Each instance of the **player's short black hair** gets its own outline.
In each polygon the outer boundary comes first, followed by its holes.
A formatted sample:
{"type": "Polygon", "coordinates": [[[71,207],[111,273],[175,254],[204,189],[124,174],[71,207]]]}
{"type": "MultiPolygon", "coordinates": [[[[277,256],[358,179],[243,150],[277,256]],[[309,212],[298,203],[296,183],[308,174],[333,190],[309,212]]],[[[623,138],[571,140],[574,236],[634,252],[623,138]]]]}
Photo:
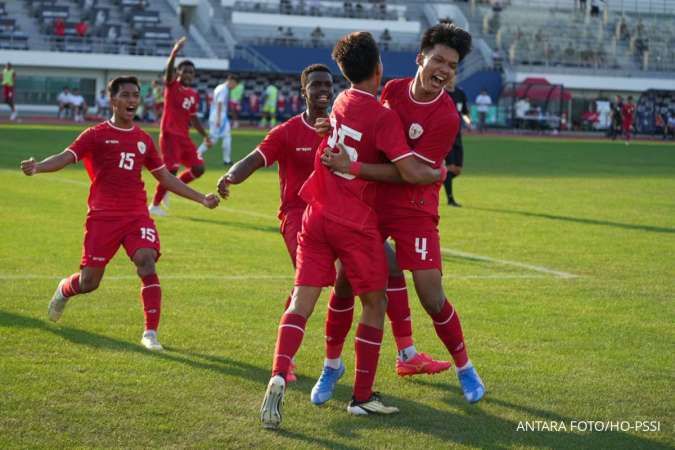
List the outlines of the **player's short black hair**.
{"type": "Polygon", "coordinates": [[[313,64],[304,68],[301,74],[301,89],[303,92],[307,84],[308,80],[310,74],[316,72],[325,72],[331,74],[329,67],[323,64],[313,64]]]}
{"type": "Polygon", "coordinates": [[[191,60],[187,60],[187,59],[180,62],[177,67],[178,70],[182,70],[183,67],[190,66],[194,69],[195,69],[195,65],[191,60]]]}
{"type": "Polygon", "coordinates": [[[140,84],[138,78],[134,76],[120,76],[111,80],[108,84],[108,92],[111,98],[112,97],[116,96],[120,89],[123,84],[133,84],[137,86],[140,92],[140,84]]]}
{"type": "Polygon", "coordinates": [[[420,45],[420,52],[423,53],[431,49],[437,44],[444,45],[457,51],[458,53],[460,62],[471,51],[472,41],[472,37],[468,32],[452,23],[442,22],[429,28],[424,33],[420,45]]]}
{"type": "Polygon", "coordinates": [[[231,80],[237,82],[239,81],[238,77],[234,74],[229,74],[227,78],[227,80],[231,80]]]}
{"type": "Polygon", "coordinates": [[[335,45],[332,52],[332,57],[337,63],[345,77],[352,83],[359,83],[371,77],[375,71],[380,61],[380,53],[376,42],[372,35],[368,32],[361,31],[348,34],[339,39],[335,45]]]}

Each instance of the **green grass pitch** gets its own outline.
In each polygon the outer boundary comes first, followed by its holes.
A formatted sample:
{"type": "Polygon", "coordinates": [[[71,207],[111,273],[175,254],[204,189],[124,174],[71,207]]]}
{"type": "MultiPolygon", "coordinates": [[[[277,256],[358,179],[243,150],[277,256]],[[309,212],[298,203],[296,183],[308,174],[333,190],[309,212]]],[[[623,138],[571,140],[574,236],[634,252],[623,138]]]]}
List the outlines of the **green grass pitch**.
{"type": "MultiPolygon", "coordinates": [[[[287,391],[282,430],[273,433],[260,428],[258,414],[270,369],[279,316],[294,275],[277,227],[278,183],[275,169],[262,170],[241,186],[233,187],[231,198],[213,211],[173,196],[169,217],[157,219],[163,254],[158,266],[164,298],[160,337],[167,350],[159,355],[146,352],[139,344],[143,324],[138,279],[122,249],[112,261],[98,291],[72,300],[58,325],[46,320],[47,304],[59,279],[78,269],[89,180],[81,165],[28,179],[19,172],[19,160],[32,155],[38,158],[63,150],[82,128],[0,125],[0,158],[2,235],[0,255],[0,448],[122,447],[273,448],[673,448],[675,444],[675,327],[675,147],[661,144],[537,139],[465,137],[465,173],[455,181],[456,196],[464,208],[441,207],[441,234],[444,251],[444,287],[461,315],[469,353],[489,389],[484,401],[472,406],[465,404],[453,372],[435,376],[400,379],[394,373],[395,349],[388,323],[375,387],[402,412],[394,417],[354,418],[347,414],[353,371],[353,328],[344,354],[349,371],[337,387],[336,397],[323,407],[311,406],[308,395],[322,364],[326,291],[318,305],[297,358],[299,381],[287,391]],[[571,431],[573,421],[660,421],[660,431],[571,431]],[[519,425],[540,421],[566,425],[567,432],[519,430],[519,425]]],[[[410,295],[417,348],[438,357],[448,357],[413,291],[410,295]]],[[[207,153],[207,174],[193,184],[202,191],[212,191],[223,171],[217,146],[207,153]]],[[[251,151],[263,136],[257,131],[235,131],[233,139],[236,159],[251,151]]],[[[154,180],[146,173],[146,188],[154,189],[154,180]]]]}

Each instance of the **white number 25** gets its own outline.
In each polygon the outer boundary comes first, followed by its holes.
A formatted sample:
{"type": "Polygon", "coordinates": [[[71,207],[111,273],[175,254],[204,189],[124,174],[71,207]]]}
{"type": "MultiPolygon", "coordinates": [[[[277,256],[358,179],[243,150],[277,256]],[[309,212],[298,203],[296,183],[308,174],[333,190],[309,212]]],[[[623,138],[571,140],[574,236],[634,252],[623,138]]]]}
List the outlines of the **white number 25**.
{"type": "MultiPolygon", "coordinates": [[[[358,153],[356,148],[349,146],[345,144],[345,138],[348,137],[359,143],[362,137],[362,133],[346,125],[342,124],[338,126],[336,119],[332,116],[330,120],[333,131],[327,142],[331,148],[335,148],[338,143],[343,145],[351,161],[356,161],[358,157],[358,153]]],[[[356,178],[352,175],[339,172],[334,172],[336,175],[349,180],[356,178]]]]}

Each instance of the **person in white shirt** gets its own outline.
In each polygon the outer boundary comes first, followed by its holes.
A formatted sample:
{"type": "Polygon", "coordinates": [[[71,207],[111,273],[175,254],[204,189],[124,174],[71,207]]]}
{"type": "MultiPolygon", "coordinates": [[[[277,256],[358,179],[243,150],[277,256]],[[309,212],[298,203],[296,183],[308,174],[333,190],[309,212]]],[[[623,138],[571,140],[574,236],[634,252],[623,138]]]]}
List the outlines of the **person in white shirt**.
{"type": "MultiPolygon", "coordinates": [[[[228,80],[220,84],[214,89],[209,116],[209,133],[211,141],[215,144],[217,140],[222,139],[222,151],[223,161],[226,166],[232,164],[231,153],[231,129],[228,114],[229,90],[235,87],[235,82],[231,79],[228,80]]],[[[209,149],[203,142],[198,149],[200,157],[209,149]]]]}
{"type": "Polygon", "coordinates": [[[70,102],[72,106],[73,110],[74,118],[75,122],[84,122],[84,115],[87,110],[86,102],[84,98],[80,93],[79,89],[75,89],[71,97],[70,102]]]}
{"type": "Polygon", "coordinates": [[[106,118],[110,113],[110,106],[109,99],[107,95],[105,90],[101,90],[99,95],[97,99],[97,115],[106,118]]]}
{"type": "Polygon", "coordinates": [[[478,115],[479,119],[479,124],[478,129],[481,133],[485,131],[486,127],[486,119],[489,108],[492,104],[492,100],[485,89],[482,89],[479,95],[476,97],[475,102],[477,106],[478,115]]]}
{"type": "Polygon", "coordinates": [[[61,93],[57,96],[57,100],[59,109],[58,108],[57,118],[61,118],[61,117],[65,118],[69,115],[72,110],[72,105],[71,101],[72,95],[68,87],[64,87],[61,93]]]}

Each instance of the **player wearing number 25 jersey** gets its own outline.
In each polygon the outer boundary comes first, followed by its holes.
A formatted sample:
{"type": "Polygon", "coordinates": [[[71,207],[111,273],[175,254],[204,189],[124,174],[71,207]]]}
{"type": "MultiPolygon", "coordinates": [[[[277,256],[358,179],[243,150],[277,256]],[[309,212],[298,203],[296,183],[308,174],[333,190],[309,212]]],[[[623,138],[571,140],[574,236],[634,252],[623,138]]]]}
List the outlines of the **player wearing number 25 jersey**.
{"type": "Polygon", "coordinates": [[[37,163],[31,158],[21,163],[22,170],[26,175],[59,170],[69,164],[83,161],[91,181],[80,271],[60,281],[49,305],[49,319],[58,321],[71,297],[97,289],[104,273],[105,267],[121,246],[136,266],[142,284],[141,295],[145,316],[145,330],[141,343],[150,350],[163,350],[157,339],[161,305],[161,291],[159,279],[155,271],[155,263],[160,254],[160,243],[156,227],[145,206],[146,194],[141,176],[142,167],[146,167],[166,189],[211,208],[217,206],[219,198],[212,194],[205,196],[193,190],[169,173],[155,148],[152,138],[132,122],[140,100],[139,81],[134,77],[118,77],[111,81],[109,86],[113,115],[111,120],[86,129],[65,151],[37,163]]]}

